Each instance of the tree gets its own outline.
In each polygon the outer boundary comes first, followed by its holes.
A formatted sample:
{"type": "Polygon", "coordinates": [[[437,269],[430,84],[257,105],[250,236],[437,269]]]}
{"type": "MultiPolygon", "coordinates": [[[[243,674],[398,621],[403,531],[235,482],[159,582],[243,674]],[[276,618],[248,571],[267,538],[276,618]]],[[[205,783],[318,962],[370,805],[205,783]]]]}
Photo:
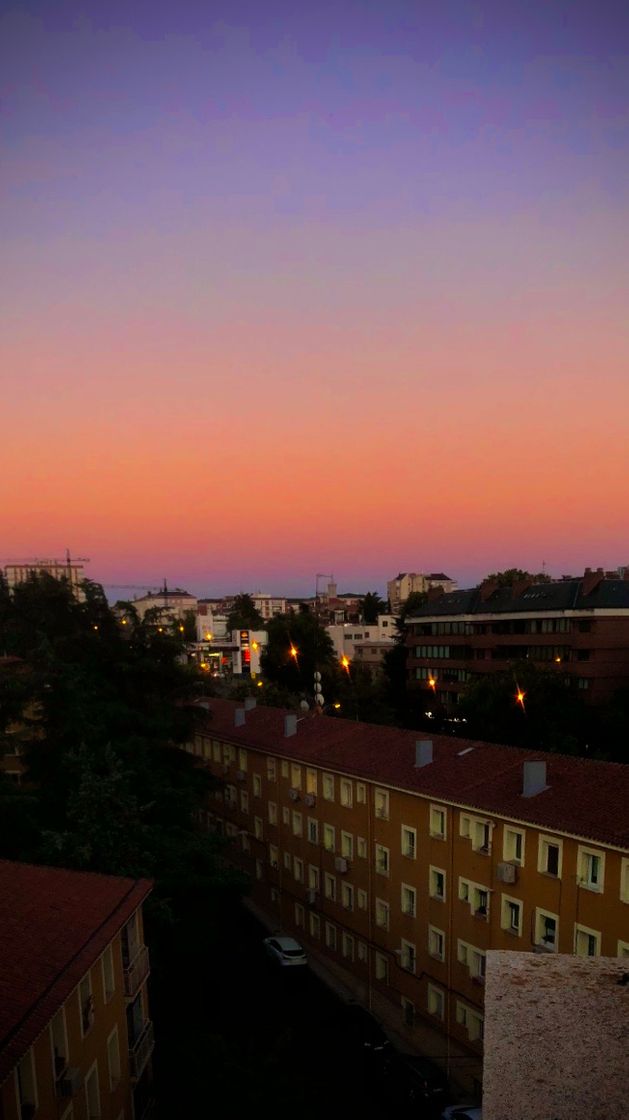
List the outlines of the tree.
{"type": "MultiPolygon", "coordinates": [[[[399,620],[399,624],[403,626],[407,617],[411,616],[425,605],[428,599],[428,593],[413,591],[402,605],[399,620]]],[[[406,632],[404,630],[404,641],[406,632]]]]}
{"type": "Polygon", "coordinates": [[[282,616],[270,620],[267,626],[268,642],[261,658],[261,668],[266,679],[282,690],[296,696],[305,695],[311,700],[314,694],[314,671],[322,673],[322,690],[326,700],[331,700],[334,694],[337,671],[337,660],[331,638],[312,613],[299,613],[292,616],[282,616]]]}
{"type": "Polygon", "coordinates": [[[259,630],[263,629],[264,625],[264,621],[261,615],[256,608],[253,600],[250,594],[246,593],[241,593],[236,595],[233,601],[232,607],[228,615],[227,627],[229,631],[242,629],[259,630]]]}
{"type": "Polygon", "coordinates": [[[377,591],[373,592],[367,592],[361,601],[361,608],[363,623],[367,625],[372,625],[377,623],[378,615],[385,612],[386,604],[377,591]]]}
{"type": "Polygon", "coordinates": [[[514,568],[490,574],[485,577],[485,581],[495,581],[501,587],[509,587],[521,581],[530,580],[534,583],[548,583],[552,582],[551,577],[544,572],[539,572],[534,574],[518,568],[514,568]]]}

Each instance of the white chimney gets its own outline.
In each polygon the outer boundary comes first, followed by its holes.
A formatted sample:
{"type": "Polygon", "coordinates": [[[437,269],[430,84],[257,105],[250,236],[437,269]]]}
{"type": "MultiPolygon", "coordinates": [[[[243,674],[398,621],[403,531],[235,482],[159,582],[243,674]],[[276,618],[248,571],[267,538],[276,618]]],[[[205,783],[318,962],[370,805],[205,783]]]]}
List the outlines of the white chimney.
{"type": "Polygon", "coordinates": [[[525,761],[523,765],[523,786],[522,797],[533,797],[548,788],[546,781],[547,769],[546,761],[525,761]]]}
{"type": "Polygon", "coordinates": [[[237,727],[245,725],[245,708],[236,708],[234,715],[234,725],[237,727]]]}
{"type": "Polygon", "coordinates": [[[416,742],[416,749],[415,766],[419,768],[423,767],[433,762],[433,744],[432,740],[421,740],[416,742]]]}
{"type": "Polygon", "coordinates": [[[297,728],[297,716],[294,714],[286,714],[284,722],[284,737],[290,737],[296,734],[297,728]]]}

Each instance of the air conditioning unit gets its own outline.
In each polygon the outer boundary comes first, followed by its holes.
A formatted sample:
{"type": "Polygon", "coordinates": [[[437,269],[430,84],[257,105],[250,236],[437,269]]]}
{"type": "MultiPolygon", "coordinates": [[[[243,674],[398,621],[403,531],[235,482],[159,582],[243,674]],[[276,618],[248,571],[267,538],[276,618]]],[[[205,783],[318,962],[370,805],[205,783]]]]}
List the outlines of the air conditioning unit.
{"type": "Polygon", "coordinates": [[[242,770],[238,770],[236,773],[236,779],[241,782],[245,781],[246,779],[246,772],[242,770]]]}
{"type": "Polygon", "coordinates": [[[76,1067],[68,1067],[57,1081],[57,1091],[60,1096],[65,1097],[72,1097],[80,1090],[83,1080],[81,1070],[76,1067]]]}
{"type": "Polygon", "coordinates": [[[300,798],[300,791],[294,787],[289,790],[289,796],[292,801],[298,801],[300,798]]]}
{"type": "Polygon", "coordinates": [[[306,892],[306,900],[308,904],[313,905],[315,904],[318,894],[317,890],[313,888],[309,888],[306,892]]]}
{"type": "Polygon", "coordinates": [[[349,869],[349,865],[347,859],[343,857],[335,857],[335,870],[341,874],[345,874],[349,869]]]}
{"type": "Polygon", "coordinates": [[[309,807],[313,807],[316,803],[316,799],[315,794],[309,793],[305,795],[304,800],[305,805],[309,807]]]}
{"type": "Polygon", "coordinates": [[[517,880],[517,866],[511,863],[505,862],[497,863],[496,873],[497,879],[502,882],[509,884],[514,884],[517,880]]]}

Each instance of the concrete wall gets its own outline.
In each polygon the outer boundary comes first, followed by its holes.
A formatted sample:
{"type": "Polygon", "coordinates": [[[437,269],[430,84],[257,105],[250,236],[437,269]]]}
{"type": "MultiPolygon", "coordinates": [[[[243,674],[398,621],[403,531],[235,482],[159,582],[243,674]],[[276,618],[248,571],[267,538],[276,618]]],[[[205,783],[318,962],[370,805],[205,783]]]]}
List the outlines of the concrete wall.
{"type": "Polygon", "coordinates": [[[565,955],[489,951],[487,955],[485,1002],[485,1038],[483,1120],[577,1120],[625,1120],[629,1112],[629,961],[613,958],[583,958],[565,955]]]}

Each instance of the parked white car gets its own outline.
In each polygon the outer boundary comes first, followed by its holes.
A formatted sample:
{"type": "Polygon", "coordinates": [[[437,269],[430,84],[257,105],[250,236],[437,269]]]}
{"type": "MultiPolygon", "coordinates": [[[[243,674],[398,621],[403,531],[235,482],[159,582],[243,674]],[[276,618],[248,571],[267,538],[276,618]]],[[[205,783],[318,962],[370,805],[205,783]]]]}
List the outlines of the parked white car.
{"type": "Polygon", "coordinates": [[[283,936],[275,936],[264,939],[263,943],[268,954],[275,962],[282,966],[303,966],[307,965],[307,956],[302,946],[294,938],[283,936]]]}

